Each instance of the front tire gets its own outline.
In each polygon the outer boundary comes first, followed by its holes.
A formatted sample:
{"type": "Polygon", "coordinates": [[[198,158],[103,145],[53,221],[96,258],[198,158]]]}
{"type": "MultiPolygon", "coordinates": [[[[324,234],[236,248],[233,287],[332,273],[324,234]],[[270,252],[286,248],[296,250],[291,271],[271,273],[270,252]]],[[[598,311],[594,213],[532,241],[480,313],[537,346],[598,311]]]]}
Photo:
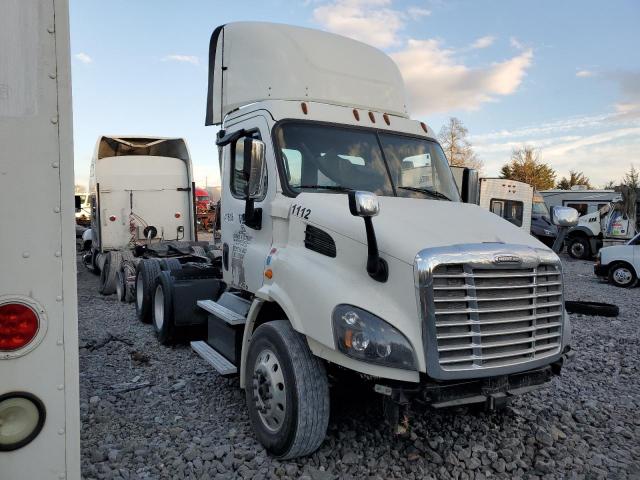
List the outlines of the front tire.
{"type": "Polygon", "coordinates": [[[568,240],[567,251],[571,257],[575,259],[584,260],[588,259],[591,255],[591,250],[589,242],[587,238],[583,237],[575,237],[568,240]]]}
{"type": "Polygon", "coordinates": [[[247,380],[246,395],[250,419],[257,438],[270,453],[278,458],[289,459],[310,454],[319,448],[325,437],[328,424],[330,407],[328,381],[324,366],[318,358],[312,355],[303,336],[294,331],[290,323],[286,321],[273,321],[259,326],[253,334],[245,366],[245,376],[247,380]]]}
{"type": "Polygon", "coordinates": [[[616,286],[624,288],[629,288],[633,287],[637,284],[638,280],[636,275],[633,269],[629,265],[620,263],[622,264],[616,264],[610,267],[608,276],[609,282],[616,286]]]}

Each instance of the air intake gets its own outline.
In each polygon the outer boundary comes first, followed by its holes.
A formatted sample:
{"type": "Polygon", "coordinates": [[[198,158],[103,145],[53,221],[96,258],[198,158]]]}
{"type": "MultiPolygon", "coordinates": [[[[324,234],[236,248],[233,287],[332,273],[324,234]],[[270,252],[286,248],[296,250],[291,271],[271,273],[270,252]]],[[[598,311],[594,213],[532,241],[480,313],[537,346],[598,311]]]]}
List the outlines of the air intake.
{"type": "Polygon", "coordinates": [[[336,257],[336,246],[332,237],[324,231],[308,224],[305,231],[305,238],[304,243],[306,248],[327,256],[334,258],[336,257]]]}

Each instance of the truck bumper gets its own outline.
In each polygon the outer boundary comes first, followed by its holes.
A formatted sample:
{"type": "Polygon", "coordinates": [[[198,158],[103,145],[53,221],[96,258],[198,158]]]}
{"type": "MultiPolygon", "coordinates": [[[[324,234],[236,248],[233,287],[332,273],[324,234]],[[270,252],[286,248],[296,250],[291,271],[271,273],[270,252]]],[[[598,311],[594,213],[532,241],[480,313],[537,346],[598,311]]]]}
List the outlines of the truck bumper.
{"type": "Polygon", "coordinates": [[[441,382],[425,379],[415,386],[387,385],[375,384],[375,391],[388,396],[397,403],[406,404],[413,400],[419,401],[435,408],[441,408],[472,404],[485,404],[488,409],[495,409],[506,401],[508,397],[525,393],[544,387],[555,376],[559,375],[564,364],[572,358],[575,352],[568,345],[564,350],[562,356],[552,364],[522,372],[494,377],[477,379],[441,382]]]}
{"type": "Polygon", "coordinates": [[[594,273],[596,276],[603,277],[607,277],[608,275],[608,266],[606,265],[595,264],[594,267],[594,273]]]}

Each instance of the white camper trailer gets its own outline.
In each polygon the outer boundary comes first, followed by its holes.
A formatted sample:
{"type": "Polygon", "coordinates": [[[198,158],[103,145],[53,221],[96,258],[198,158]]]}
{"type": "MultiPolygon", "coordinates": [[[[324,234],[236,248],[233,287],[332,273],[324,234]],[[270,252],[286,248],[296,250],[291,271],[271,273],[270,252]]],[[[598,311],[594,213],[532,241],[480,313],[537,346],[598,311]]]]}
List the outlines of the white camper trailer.
{"type": "Polygon", "coordinates": [[[0,222],[3,226],[0,241],[0,479],[7,480],[80,479],[77,313],[74,222],[74,188],[68,6],[66,1],[13,0],[2,3],[0,18],[0,135],[0,222]],[[24,188],[38,184],[26,196],[24,188]]]}
{"type": "Polygon", "coordinates": [[[481,178],[479,192],[479,205],[521,228],[526,232],[530,232],[531,228],[531,220],[533,196],[534,190],[532,186],[526,183],[512,180],[497,178],[481,178]]]}

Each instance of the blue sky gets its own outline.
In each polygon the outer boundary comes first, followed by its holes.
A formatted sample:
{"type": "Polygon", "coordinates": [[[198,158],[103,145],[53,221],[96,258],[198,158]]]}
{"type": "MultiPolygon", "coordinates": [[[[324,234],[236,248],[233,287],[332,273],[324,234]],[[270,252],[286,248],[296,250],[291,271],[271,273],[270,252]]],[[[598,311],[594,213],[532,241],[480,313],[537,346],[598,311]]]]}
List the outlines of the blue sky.
{"type": "Polygon", "coordinates": [[[230,2],[196,0],[179,2],[166,0],[71,0],[71,43],[73,83],[75,157],[77,183],[87,184],[89,164],[95,141],[100,134],[144,134],[185,137],[190,145],[197,183],[219,184],[217,152],[214,143],[216,128],[204,126],[209,36],[216,25],[241,20],[271,21],[318,28],[350,36],[383,49],[398,63],[409,91],[411,114],[439,131],[450,115],[460,118],[468,128],[476,153],[484,162],[484,175],[493,177],[510,156],[511,149],[525,143],[540,148],[542,159],[551,163],[561,177],[571,169],[582,170],[597,184],[620,179],[633,161],[640,169],[640,2],[550,1],[524,2],[499,1],[311,0],[290,1],[278,0],[230,2]]]}

